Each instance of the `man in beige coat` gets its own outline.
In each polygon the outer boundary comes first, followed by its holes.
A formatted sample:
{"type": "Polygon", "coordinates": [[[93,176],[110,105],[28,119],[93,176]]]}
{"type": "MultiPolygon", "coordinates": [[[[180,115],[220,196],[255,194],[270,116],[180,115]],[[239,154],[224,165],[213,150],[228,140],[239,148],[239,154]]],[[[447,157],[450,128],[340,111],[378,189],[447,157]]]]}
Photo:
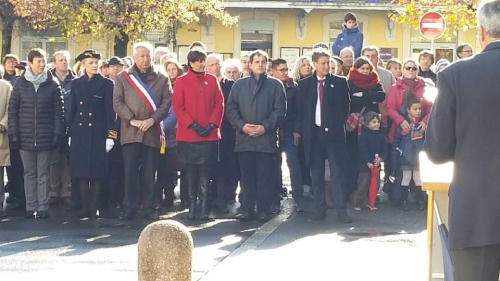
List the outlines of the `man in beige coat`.
{"type": "Polygon", "coordinates": [[[124,204],[126,209],[119,219],[124,220],[133,219],[141,204],[146,218],[154,220],[159,219],[153,208],[154,199],[153,195],[156,167],[161,145],[161,133],[160,124],[167,115],[171,104],[172,95],[170,89],[168,78],[163,74],[155,70],[152,66],[151,54],[153,49],[151,44],[147,42],[140,42],[133,45],[134,65],[117,76],[114,91],[114,110],[121,119],[120,130],[120,141],[122,145],[125,174],[125,193],[124,204]],[[140,178],[141,183],[137,184],[140,178]]]}
{"type": "Polygon", "coordinates": [[[7,132],[8,122],[8,109],[9,101],[12,90],[12,86],[6,81],[0,79],[0,218],[5,217],[5,213],[3,210],[3,203],[5,198],[4,181],[4,167],[10,166],[10,159],[9,140],[7,132]]]}

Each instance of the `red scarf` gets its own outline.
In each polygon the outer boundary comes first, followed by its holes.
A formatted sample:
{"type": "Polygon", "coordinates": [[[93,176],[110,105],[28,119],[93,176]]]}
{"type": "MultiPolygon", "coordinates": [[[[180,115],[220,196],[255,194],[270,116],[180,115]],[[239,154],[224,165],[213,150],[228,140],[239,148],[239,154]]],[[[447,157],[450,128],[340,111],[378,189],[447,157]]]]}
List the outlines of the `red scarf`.
{"type": "Polygon", "coordinates": [[[352,82],[355,85],[360,88],[369,90],[374,88],[380,81],[377,73],[373,72],[367,75],[363,74],[359,72],[355,69],[351,68],[348,75],[348,80],[352,82]]]}

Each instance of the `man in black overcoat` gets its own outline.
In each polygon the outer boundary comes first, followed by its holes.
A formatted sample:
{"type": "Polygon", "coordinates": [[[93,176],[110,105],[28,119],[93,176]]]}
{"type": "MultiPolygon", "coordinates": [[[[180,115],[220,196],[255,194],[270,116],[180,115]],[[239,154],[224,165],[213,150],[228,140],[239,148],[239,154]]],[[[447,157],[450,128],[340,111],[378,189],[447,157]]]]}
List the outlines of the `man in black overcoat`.
{"type": "Polygon", "coordinates": [[[330,55],[326,49],[314,49],[312,56],[313,63],[316,70],[312,76],[299,81],[301,105],[299,112],[301,123],[299,130],[302,138],[306,165],[311,169],[314,198],[315,212],[313,220],[324,220],[326,216],[325,191],[325,158],[329,161],[331,181],[330,185],[339,221],[350,224],[351,220],[347,213],[341,183],[341,168],[346,157],[346,143],[345,124],[349,111],[350,104],[349,93],[349,88],[346,78],[341,77],[330,74],[330,55]]]}
{"type": "Polygon", "coordinates": [[[500,0],[488,0],[481,3],[477,11],[479,41],[484,50],[472,58],[457,61],[440,72],[437,85],[439,93],[432,109],[426,135],[425,147],[430,159],[436,163],[454,162],[454,176],[449,188],[449,246],[452,251],[454,281],[499,281],[500,249],[500,152],[498,143],[500,139],[500,116],[497,112],[500,101],[500,81],[497,76],[500,62],[500,0]]]}

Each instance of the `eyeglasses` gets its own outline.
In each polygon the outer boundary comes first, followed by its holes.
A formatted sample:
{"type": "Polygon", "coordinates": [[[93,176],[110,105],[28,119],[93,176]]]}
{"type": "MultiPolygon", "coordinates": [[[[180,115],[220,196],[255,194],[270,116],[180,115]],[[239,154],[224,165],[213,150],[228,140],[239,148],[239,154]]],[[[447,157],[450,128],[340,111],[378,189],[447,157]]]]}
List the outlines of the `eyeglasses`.
{"type": "Polygon", "coordinates": [[[288,68],[284,68],[282,69],[277,69],[277,71],[282,72],[287,72],[290,70],[288,68]]]}
{"type": "Polygon", "coordinates": [[[464,50],[466,51],[462,51],[462,53],[471,53],[472,55],[473,51],[471,50],[464,50]]]}
{"type": "Polygon", "coordinates": [[[411,71],[416,71],[419,69],[416,67],[412,67],[406,66],[408,67],[404,67],[405,70],[409,71],[413,70],[411,71]]]}

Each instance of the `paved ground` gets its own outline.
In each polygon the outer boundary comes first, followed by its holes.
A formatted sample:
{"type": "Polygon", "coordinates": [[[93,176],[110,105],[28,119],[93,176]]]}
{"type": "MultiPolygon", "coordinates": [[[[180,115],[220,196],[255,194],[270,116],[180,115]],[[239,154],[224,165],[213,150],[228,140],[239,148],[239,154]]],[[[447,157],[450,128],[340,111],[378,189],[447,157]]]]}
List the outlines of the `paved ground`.
{"type": "MultiPolygon", "coordinates": [[[[185,213],[174,212],[168,215],[186,225],[190,230],[194,240],[193,280],[315,280],[406,280],[425,280],[426,264],[426,246],[425,213],[416,211],[402,212],[380,202],[378,211],[372,212],[365,210],[358,212],[348,210],[354,219],[354,224],[342,224],[337,221],[334,210],[330,210],[324,222],[309,222],[311,213],[294,213],[292,200],[286,200],[282,213],[255,232],[261,225],[257,222],[241,223],[233,219],[216,219],[200,225],[185,220],[185,213]]],[[[0,280],[29,280],[34,277],[40,280],[137,280],[137,240],[141,231],[149,223],[141,220],[124,223],[114,218],[102,219],[95,221],[83,221],[66,216],[63,209],[52,209],[52,217],[48,220],[26,220],[21,217],[11,217],[0,222],[0,280]]]]}
{"type": "MultiPolygon", "coordinates": [[[[16,215],[0,221],[0,280],[28,280],[33,277],[42,280],[67,280],[70,275],[70,280],[137,280],[137,241],[141,231],[149,222],[139,219],[129,222],[122,222],[114,218],[100,219],[96,221],[81,220],[71,217],[61,208],[51,208],[51,218],[47,220],[28,220],[16,215]]],[[[186,213],[180,212],[175,212],[168,215],[174,219],[188,226],[193,237],[194,243],[193,278],[197,280],[235,249],[250,236],[254,233],[261,223],[256,222],[245,224],[233,219],[218,219],[199,224],[185,219],[186,213]]]]}
{"type": "Polygon", "coordinates": [[[202,281],[233,280],[230,276],[239,276],[238,280],[352,280],[417,281],[426,280],[427,261],[426,248],[425,212],[412,211],[403,213],[381,202],[378,211],[372,212],[365,210],[360,212],[349,211],[354,220],[353,224],[343,224],[337,221],[335,212],[330,210],[325,222],[311,222],[309,213],[293,213],[288,217],[284,215],[265,225],[253,236],[201,279],[202,281]]]}

